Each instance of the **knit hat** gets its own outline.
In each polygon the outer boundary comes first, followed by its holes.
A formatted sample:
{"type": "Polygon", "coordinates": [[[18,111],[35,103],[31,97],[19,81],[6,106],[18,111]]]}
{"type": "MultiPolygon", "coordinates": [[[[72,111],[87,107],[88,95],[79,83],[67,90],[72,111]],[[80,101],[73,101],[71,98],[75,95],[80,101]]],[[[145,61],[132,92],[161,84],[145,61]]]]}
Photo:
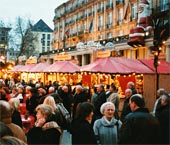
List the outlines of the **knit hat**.
{"type": "Polygon", "coordinates": [[[139,94],[135,94],[131,96],[130,101],[135,103],[138,107],[143,108],[145,105],[145,101],[143,96],[139,94]]]}

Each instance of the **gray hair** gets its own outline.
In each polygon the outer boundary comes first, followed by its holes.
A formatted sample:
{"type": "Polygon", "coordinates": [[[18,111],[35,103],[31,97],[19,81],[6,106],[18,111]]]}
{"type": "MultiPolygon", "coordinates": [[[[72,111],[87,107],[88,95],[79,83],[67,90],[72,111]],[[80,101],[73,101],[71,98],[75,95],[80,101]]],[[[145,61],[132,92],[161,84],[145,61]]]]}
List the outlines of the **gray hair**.
{"type": "Polygon", "coordinates": [[[36,112],[39,111],[44,115],[46,116],[46,120],[47,119],[53,114],[53,110],[51,106],[46,104],[41,104],[36,107],[36,112]]]}
{"type": "Polygon", "coordinates": [[[132,93],[132,90],[131,89],[127,89],[126,88],[125,93],[129,92],[132,93]]]}
{"type": "Polygon", "coordinates": [[[55,90],[55,88],[51,86],[48,90],[49,93],[53,93],[55,90]]]}
{"type": "Polygon", "coordinates": [[[17,98],[12,98],[8,101],[12,108],[13,109],[19,111],[20,111],[20,100],[17,98]]]}
{"type": "Polygon", "coordinates": [[[134,82],[128,82],[128,85],[134,86],[134,82]]]}
{"type": "Polygon", "coordinates": [[[111,102],[106,102],[102,104],[100,108],[100,110],[101,114],[105,114],[104,113],[106,106],[111,105],[115,111],[115,105],[111,102]]]}
{"type": "Polygon", "coordinates": [[[163,88],[161,88],[157,90],[157,94],[158,92],[160,96],[161,95],[165,94],[165,89],[163,88]]]}
{"type": "Polygon", "coordinates": [[[62,89],[63,90],[68,89],[68,87],[67,86],[63,86],[62,89]]]}
{"type": "Polygon", "coordinates": [[[81,85],[77,85],[76,87],[76,91],[77,90],[83,91],[81,90],[83,89],[81,85]]]}

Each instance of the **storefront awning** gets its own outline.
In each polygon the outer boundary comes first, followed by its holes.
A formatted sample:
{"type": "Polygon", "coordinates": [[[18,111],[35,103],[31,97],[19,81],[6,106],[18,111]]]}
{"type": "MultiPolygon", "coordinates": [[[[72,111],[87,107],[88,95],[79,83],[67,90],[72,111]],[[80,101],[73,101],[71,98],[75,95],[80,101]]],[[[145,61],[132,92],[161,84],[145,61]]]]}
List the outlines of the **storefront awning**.
{"type": "Polygon", "coordinates": [[[58,61],[52,64],[48,67],[43,70],[43,72],[53,72],[68,73],[72,73],[80,71],[80,67],[79,66],[75,64],[70,61],[58,61]]]}
{"type": "Polygon", "coordinates": [[[84,66],[81,67],[81,71],[92,72],[110,73],[129,74],[127,73],[153,73],[153,71],[146,66],[142,64],[142,63],[137,60],[128,59],[122,58],[117,58],[108,57],[110,58],[105,58],[96,60],[96,61],[91,64],[84,66]]]}
{"type": "Polygon", "coordinates": [[[43,72],[44,69],[50,65],[47,63],[39,63],[37,64],[29,70],[27,71],[30,72],[34,72],[38,73],[39,72],[43,72]]]}
{"type": "MultiPolygon", "coordinates": [[[[159,60],[160,63],[159,64],[157,68],[157,72],[161,74],[170,74],[170,62],[168,62],[164,60],[159,60]]],[[[151,69],[155,72],[154,61],[155,60],[148,59],[139,60],[142,62],[142,63],[151,69]]]]}
{"type": "Polygon", "coordinates": [[[22,67],[17,69],[16,72],[29,72],[30,69],[36,65],[37,64],[26,64],[26,65],[22,67]]]}
{"type": "Polygon", "coordinates": [[[25,65],[17,65],[15,66],[14,66],[12,70],[9,70],[12,72],[19,71],[17,70],[25,65]]]}

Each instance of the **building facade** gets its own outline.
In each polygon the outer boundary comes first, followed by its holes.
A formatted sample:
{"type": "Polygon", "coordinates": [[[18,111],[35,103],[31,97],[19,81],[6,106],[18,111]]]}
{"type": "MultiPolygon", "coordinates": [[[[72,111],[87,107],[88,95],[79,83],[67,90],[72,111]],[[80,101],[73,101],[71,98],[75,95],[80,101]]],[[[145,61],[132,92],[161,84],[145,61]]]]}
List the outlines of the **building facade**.
{"type": "Polygon", "coordinates": [[[52,38],[53,30],[41,19],[32,27],[32,31],[37,38],[34,42],[33,42],[36,49],[35,52],[34,56],[40,57],[39,56],[39,54],[46,52],[46,53],[52,51],[52,44],[51,46],[52,38]]]}
{"type": "Polygon", "coordinates": [[[4,27],[0,27],[0,61],[4,63],[6,62],[7,58],[6,59],[8,47],[8,38],[9,38],[8,34],[11,29],[11,28],[4,27]]]}
{"type": "MultiPolygon", "coordinates": [[[[78,60],[79,64],[82,65],[88,64],[96,59],[96,51],[100,50],[109,49],[111,57],[121,57],[135,59],[153,59],[154,57],[153,51],[154,31],[154,27],[155,23],[152,23],[153,19],[163,21],[163,23],[167,21],[169,27],[170,8],[170,4],[169,0],[94,0],[73,0],[62,4],[55,9],[54,24],[53,41],[52,45],[53,49],[51,52],[41,54],[48,59],[53,59],[56,54],[66,52],[70,54],[72,58],[78,60]],[[162,20],[161,15],[166,15],[162,20]],[[138,37],[137,43],[136,45],[136,40],[133,39],[138,37]],[[142,40],[142,43],[138,43],[138,42],[142,40]]],[[[161,53],[159,54],[159,58],[170,62],[170,39],[166,39],[166,42],[162,45],[161,49],[161,53]]]]}

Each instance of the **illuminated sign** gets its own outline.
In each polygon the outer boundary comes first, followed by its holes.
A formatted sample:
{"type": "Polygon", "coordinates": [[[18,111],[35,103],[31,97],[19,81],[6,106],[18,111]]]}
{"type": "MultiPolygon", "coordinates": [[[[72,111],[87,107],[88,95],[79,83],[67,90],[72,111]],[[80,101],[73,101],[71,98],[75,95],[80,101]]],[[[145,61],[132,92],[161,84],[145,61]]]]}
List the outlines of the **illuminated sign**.
{"type": "Polygon", "coordinates": [[[110,53],[109,49],[105,49],[103,50],[98,50],[97,53],[97,58],[104,58],[109,57],[111,53],[110,53]]]}
{"type": "Polygon", "coordinates": [[[70,55],[67,53],[59,53],[61,54],[56,54],[58,55],[54,56],[54,60],[56,61],[63,60],[71,60],[71,55],[70,55]]]}

